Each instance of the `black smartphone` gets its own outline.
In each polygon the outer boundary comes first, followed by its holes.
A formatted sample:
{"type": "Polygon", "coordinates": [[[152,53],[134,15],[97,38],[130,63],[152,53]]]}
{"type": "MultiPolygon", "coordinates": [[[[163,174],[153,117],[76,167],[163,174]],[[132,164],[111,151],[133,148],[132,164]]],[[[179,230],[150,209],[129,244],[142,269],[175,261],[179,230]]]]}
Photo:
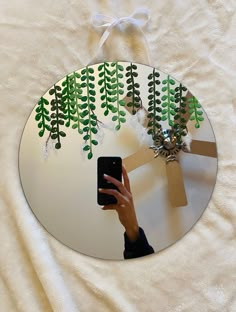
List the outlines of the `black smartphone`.
{"type": "Polygon", "coordinates": [[[116,189],[118,188],[113,184],[108,181],[104,178],[104,174],[111,176],[120,181],[122,181],[122,161],[120,157],[114,157],[110,156],[112,157],[99,157],[97,161],[97,201],[99,205],[106,205],[118,203],[115,197],[111,195],[100,193],[98,190],[99,188],[116,189]]]}

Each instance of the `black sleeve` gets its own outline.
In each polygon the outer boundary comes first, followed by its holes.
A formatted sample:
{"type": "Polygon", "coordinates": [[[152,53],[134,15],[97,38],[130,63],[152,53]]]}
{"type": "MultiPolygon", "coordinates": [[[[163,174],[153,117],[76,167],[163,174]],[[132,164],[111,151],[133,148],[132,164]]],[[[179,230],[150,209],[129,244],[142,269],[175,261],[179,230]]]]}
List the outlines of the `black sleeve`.
{"type": "Polygon", "coordinates": [[[127,236],[126,233],[124,233],[125,249],[123,254],[125,259],[129,259],[141,257],[147,255],[154,253],[154,249],[150,246],[148,242],[145,234],[142,228],[139,227],[139,236],[136,241],[130,241],[127,236]]]}

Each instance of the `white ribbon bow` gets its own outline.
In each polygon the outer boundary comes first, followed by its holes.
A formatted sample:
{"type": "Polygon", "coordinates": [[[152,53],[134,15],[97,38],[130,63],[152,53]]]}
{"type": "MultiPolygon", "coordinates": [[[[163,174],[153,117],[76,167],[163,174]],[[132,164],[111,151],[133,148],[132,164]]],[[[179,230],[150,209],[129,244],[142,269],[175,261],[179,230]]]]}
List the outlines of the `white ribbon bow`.
{"type": "Polygon", "coordinates": [[[106,31],[103,34],[101,38],[99,43],[99,47],[98,51],[100,50],[108,38],[113,28],[125,23],[127,24],[131,24],[138,28],[142,34],[144,38],[146,45],[149,65],[150,64],[149,49],[148,43],[145,35],[142,29],[149,22],[150,18],[149,10],[146,8],[139,8],[134,11],[130,16],[118,18],[112,18],[112,17],[101,14],[95,14],[92,18],[91,22],[93,26],[97,28],[106,27],[106,31]]]}

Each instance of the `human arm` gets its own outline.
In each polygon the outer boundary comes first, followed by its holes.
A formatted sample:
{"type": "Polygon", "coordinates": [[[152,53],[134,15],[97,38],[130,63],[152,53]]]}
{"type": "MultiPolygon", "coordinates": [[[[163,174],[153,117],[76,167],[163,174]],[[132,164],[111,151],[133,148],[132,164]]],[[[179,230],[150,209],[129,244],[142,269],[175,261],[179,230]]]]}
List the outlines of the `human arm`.
{"type": "Polygon", "coordinates": [[[125,259],[132,258],[140,257],[154,252],[153,248],[149,245],[143,229],[140,228],[137,219],[129,180],[128,175],[124,166],[122,166],[123,183],[110,176],[104,175],[104,178],[111,183],[113,183],[119,190],[111,189],[99,189],[100,192],[105,194],[112,195],[116,198],[117,202],[116,204],[107,205],[102,208],[104,210],[116,210],[118,214],[119,219],[121,223],[125,229],[124,238],[125,242],[125,246],[124,255],[125,259]]]}

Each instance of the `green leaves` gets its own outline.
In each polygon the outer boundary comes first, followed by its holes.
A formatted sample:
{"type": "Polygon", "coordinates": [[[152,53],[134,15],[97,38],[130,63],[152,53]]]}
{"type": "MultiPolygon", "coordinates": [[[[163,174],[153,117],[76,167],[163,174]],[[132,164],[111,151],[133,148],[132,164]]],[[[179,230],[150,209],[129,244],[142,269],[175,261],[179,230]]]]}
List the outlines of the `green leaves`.
{"type": "Polygon", "coordinates": [[[135,82],[135,78],[138,77],[137,67],[138,66],[132,63],[130,65],[126,67],[126,73],[127,81],[126,79],[127,87],[127,97],[131,97],[131,101],[127,103],[127,106],[132,108],[132,114],[134,115],[141,106],[140,93],[140,89],[139,91],[140,86],[139,83],[135,82]]]}
{"type": "Polygon", "coordinates": [[[65,110],[66,118],[68,120],[66,124],[67,127],[70,127],[72,122],[72,127],[73,129],[77,129],[78,133],[82,132],[81,128],[80,111],[80,105],[79,100],[81,99],[82,95],[81,81],[80,80],[81,76],[78,72],[74,72],[68,76],[68,80],[63,82],[62,85],[64,84],[65,87],[62,92],[63,93],[65,94],[65,97],[62,97],[63,101],[67,106],[64,106],[65,110]]]}
{"type": "Polygon", "coordinates": [[[81,84],[82,90],[82,95],[80,98],[81,104],[79,105],[80,111],[80,121],[84,126],[81,132],[86,145],[83,149],[86,152],[88,152],[87,157],[90,160],[93,156],[93,151],[92,153],[93,145],[99,144],[94,138],[93,140],[93,135],[98,132],[97,127],[97,117],[94,112],[96,108],[95,104],[96,98],[95,99],[96,94],[94,80],[94,69],[90,67],[86,66],[86,68],[81,71],[81,81],[84,81],[84,84],[81,84]]]}
{"type": "MultiPolygon", "coordinates": [[[[127,105],[134,115],[142,105],[142,101],[140,95],[141,88],[138,81],[138,65],[130,63],[124,68],[122,63],[114,62],[104,62],[97,66],[97,72],[95,76],[94,66],[87,66],[78,72],[74,72],[66,76],[60,85],[56,84],[49,90],[48,95],[50,99],[50,107],[48,99],[41,97],[35,110],[35,117],[39,130],[38,135],[42,138],[47,130],[51,138],[55,141],[55,149],[61,148],[61,139],[67,136],[63,128],[68,126],[75,130],[81,135],[85,142],[83,149],[89,159],[93,158],[93,148],[99,144],[96,138],[99,121],[96,114],[96,108],[98,97],[101,101],[101,106],[104,116],[108,116],[115,124],[115,129],[119,130],[126,121],[126,111],[124,108],[126,104],[123,98],[127,95],[131,99],[127,105]]],[[[179,142],[181,141],[181,137],[187,133],[185,114],[188,109],[190,116],[190,120],[194,121],[196,129],[200,127],[200,122],[204,119],[200,104],[194,96],[188,100],[186,98],[186,88],[180,84],[175,87],[176,81],[169,76],[165,77],[160,83],[160,73],[155,69],[151,69],[145,82],[148,90],[147,98],[148,102],[148,132],[154,139],[159,133],[161,127],[160,122],[165,121],[173,128],[179,142]]]]}
{"type": "Polygon", "coordinates": [[[71,121],[73,122],[79,119],[73,118],[76,116],[74,116],[76,112],[76,107],[75,109],[76,103],[75,99],[76,97],[76,92],[78,87],[75,82],[75,76],[73,75],[69,76],[66,76],[66,79],[62,82],[62,86],[64,86],[63,90],[62,91],[62,104],[65,118],[67,121],[65,124],[66,127],[70,127],[71,123],[71,121]]]}
{"type": "Polygon", "coordinates": [[[162,107],[162,118],[161,116],[162,121],[163,121],[167,120],[169,125],[169,126],[173,127],[174,125],[174,117],[176,113],[176,108],[175,99],[174,94],[175,96],[175,90],[171,87],[175,85],[175,82],[168,74],[167,79],[162,80],[162,86],[163,84],[162,90],[164,94],[161,99],[162,101],[161,105],[162,107]]]}
{"type": "Polygon", "coordinates": [[[41,138],[44,135],[45,131],[51,131],[51,128],[49,123],[51,119],[50,118],[48,109],[45,107],[50,103],[45,98],[41,97],[35,110],[36,114],[35,116],[35,120],[38,121],[38,128],[42,129],[38,133],[41,138]]]}
{"type": "MultiPolygon", "coordinates": [[[[66,127],[72,127],[72,129],[77,129],[78,133],[83,135],[84,140],[90,143],[84,147],[87,147],[83,150],[88,152],[87,158],[91,159],[93,155],[92,150],[92,145],[97,145],[98,142],[92,138],[93,134],[97,134],[97,117],[94,112],[96,108],[95,104],[96,98],[95,99],[96,94],[94,80],[94,69],[88,66],[82,70],[81,73],[74,72],[70,75],[66,77],[62,84],[64,88],[62,91],[62,100],[65,118],[67,120],[65,124],[66,127]]],[[[61,130],[60,135],[64,137],[64,134],[61,130]]]]}
{"type": "Polygon", "coordinates": [[[100,91],[100,97],[102,102],[101,104],[101,108],[104,108],[104,116],[108,116],[110,112],[114,114],[114,107],[113,103],[118,99],[114,96],[116,95],[116,90],[114,90],[115,86],[113,83],[114,83],[114,78],[113,80],[112,76],[116,72],[111,70],[110,63],[106,62],[104,62],[98,66],[99,76],[101,79],[100,78],[97,85],[101,86],[100,91]]]}
{"type": "Polygon", "coordinates": [[[120,96],[124,95],[124,84],[121,80],[123,77],[123,73],[124,69],[122,65],[116,62],[111,63],[105,62],[98,66],[99,75],[99,79],[98,84],[101,88],[100,89],[101,106],[104,110],[104,116],[108,116],[110,113],[113,114],[112,121],[116,122],[117,124],[115,128],[119,131],[122,122],[123,124],[126,120],[123,118],[126,114],[125,111],[120,108],[125,105],[124,101],[120,100],[120,96]]]}
{"type": "Polygon", "coordinates": [[[186,125],[187,121],[184,115],[186,112],[186,107],[187,103],[186,102],[186,98],[185,94],[187,90],[187,88],[185,87],[180,83],[178,87],[175,88],[175,95],[174,93],[176,107],[175,109],[174,122],[174,126],[175,134],[177,138],[178,143],[181,143],[182,141],[181,137],[186,135],[187,133],[187,129],[186,125]]]}
{"type": "Polygon", "coordinates": [[[201,105],[195,97],[194,96],[188,99],[188,105],[190,116],[190,120],[195,121],[195,128],[200,128],[200,121],[201,123],[204,119],[203,115],[203,111],[201,109],[201,105]]]}
{"type": "Polygon", "coordinates": [[[56,150],[61,148],[61,144],[60,137],[64,137],[66,136],[65,132],[64,132],[60,130],[60,126],[64,126],[64,119],[65,121],[66,117],[64,114],[64,107],[62,103],[62,96],[61,87],[57,85],[55,85],[50,89],[49,94],[50,94],[54,96],[51,100],[50,105],[51,103],[51,111],[53,111],[50,116],[51,118],[51,137],[53,140],[57,140],[57,142],[55,145],[56,150]]]}
{"type": "Polygon", "coordinates": [[[147,116],[149,118],[148,127],[148,134],[152,135],[152,136],[154,140],[158,132],[161,127],[159,121],[161,121],[161,116],[160,114],[161,110],[160,106],[161,102],[159,97],[160,93],[157,86],[160,84],[159,78],[160,74],[157,72],[155,68],[154,68],[151,74],[148,75],[148,94],[149,92],[148,98],[149,102],[148,103],[148,112],[149,112],[147,116]]]}
{"type": "Polygon", "coordinates": [[[124,84],[119,80],[123,78],[123,74],[124,68],[122,65],[117,62],[116,63],[112,63],[111,65],[114,69],[112,72],[112,77],[114,74],[114,76],[111,81],[112,81],[112,90],[116,92],[115,96],[116,106],[117,104],[115,112],[117,118],[116,119],[112,121],[117,121],[115,128],[117,131],[121,128],[121,124],[126,122],[126,120],[123,116],[127,115],[126,114],[126,113],[122,108],[125,104],[124,100],[120,100],[120,96],[124,94],[124,89],[123,91],[124,85],[124,84]]]}

